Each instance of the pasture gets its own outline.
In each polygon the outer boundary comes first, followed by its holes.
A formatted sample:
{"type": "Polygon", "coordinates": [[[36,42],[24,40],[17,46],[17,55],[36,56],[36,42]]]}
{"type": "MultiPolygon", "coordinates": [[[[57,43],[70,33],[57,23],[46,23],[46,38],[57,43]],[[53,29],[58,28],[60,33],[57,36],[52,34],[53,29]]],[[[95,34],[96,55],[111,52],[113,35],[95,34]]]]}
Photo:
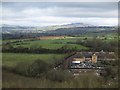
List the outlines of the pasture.
{"type": "MultiPolygon", "coordinates": [[[[32,46],[37,47],[41,46],[43,48],[55,50],[60,48],[64,46],[65,45],[67,45],[71,47],[72,48],[76,48],[78,50],[83,50],[90,49],[86,47],[81,45],[75,44],[77,40],[79,40],[83,41],[92,39],[94,37],[70,37],[68,38],[54,39],[45,39],[41,40],[29,41],[23,41],[18,43],[14,43],[13,45],[14,47],[23,46],[28,48],[32,46]]],[[[104,38],[104,37],[100,38],[97,39],[102,39],[103,41],[108,42],[113,41],[118,39],[111,38],[107,38],[105,41],[104,38]]]]}
{"type": "Polygon", "coordinates": [[[63,58],[64,58],[65,54],[32,54],[18,53],[2,53],[2,65],[5,66],[12,66],[12,67],[16,65],[17,63],[27,61],[29,62],[32,61],[39,59],[39,60],[43,60],[48,63],[51,63],[55,60],[59,60],[63,58]]]}
{"type": "MultiPolygon", "coordinates": [[[[24,40],[21,42],[12,43],[10,44],[14,47],[23,46],[28,48],[32,46],[37,47],[41,46],[43,48],[50,49],[54,49],[52,50],[58,49],[65,45],[67,45],[71,47],[72,48],[76,48],[78,50],[82,50],[80,49],[84,50],[88,49],[88,48],[81,45],[75,44],[73,44],[77,41],[75,40],[81,39],[82,40],[86,37],[74,37],[70,38],[58,39],[51,39],[39,40],[31,41],[27,40],[29,41],[24,41],[24,40]]],[[[4,43],[8,42],[9,41],[4,41],[4,43]]],[[[90,36],[89,39],[91,38],[90,36]]],[[[11,40],[10,42],[12,42],[11,40]]]]}

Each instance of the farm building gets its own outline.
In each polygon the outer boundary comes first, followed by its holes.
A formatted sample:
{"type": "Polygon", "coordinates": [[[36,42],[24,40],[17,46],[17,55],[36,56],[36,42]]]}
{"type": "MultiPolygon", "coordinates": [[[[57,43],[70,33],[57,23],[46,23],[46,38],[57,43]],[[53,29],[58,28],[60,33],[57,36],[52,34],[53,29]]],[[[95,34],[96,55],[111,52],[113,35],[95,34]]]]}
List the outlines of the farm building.
{"type": "Polygon", "coordinates": [[[100,51],[102,52],[77,52],[73,55],[67,58],[63,63],[64,68],[67,68],[65,69],[70,68],[71,68],[71,66],[77,67],[78,65],[78,67],[83,64],[84,67],[84,63],[88,62],[86,63],[91,63],[86,66],[89,66],[90,64],[94,64],[103,60],[115,60],[115,57],[114,52],[106,52],[100,51]]]}

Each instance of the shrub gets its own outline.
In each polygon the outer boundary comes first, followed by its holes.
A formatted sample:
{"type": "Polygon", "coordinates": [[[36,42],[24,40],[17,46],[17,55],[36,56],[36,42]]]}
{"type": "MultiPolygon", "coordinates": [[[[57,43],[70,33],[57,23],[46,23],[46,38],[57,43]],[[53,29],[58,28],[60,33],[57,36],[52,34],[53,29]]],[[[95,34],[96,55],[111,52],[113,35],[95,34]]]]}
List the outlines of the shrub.
{"type": "Polygon", "coordinates": [[[47,73],[47,77],[46,78],[53,81],[62,82],[68,80],[72,78],[72,74],[66,71],[54,70],[52,70],[47,73]]]}
{"type": "Polygon", "coordinates": [[[109,67],[105,68],[100,74],[102,76],[107,79],[108,77],[108,79],[113,78],[114,78],[117,73],[116,72],[116,71],[109,67]]]}
{"type": "Polygon", "coordinates": [[[38,74],[43,73],[49,70],[49,66],[46,62],[39,60],[37,60],[31,64],[28,71],[29,71],[30,75],[32,76],[36,76],[38,74]]]}
{"type": "Polygon", "coordinates": [[[21,74],[27,76],[29,76],[29,72],[28,71],[29,67],[31,64],[31,62],[21,62],[17,64],[15,68],[16,73],[21,74]]]}
{"type": "Polygon", "coordinates": [[[23,62],[18,64],[15,69],[17,73],[27,76],[33,76],[33,77],[38,75],[38,74],[46,72],[49,68],[49,65],[45,62],[41,60],[37,60],[33,62],[23,62]]]}

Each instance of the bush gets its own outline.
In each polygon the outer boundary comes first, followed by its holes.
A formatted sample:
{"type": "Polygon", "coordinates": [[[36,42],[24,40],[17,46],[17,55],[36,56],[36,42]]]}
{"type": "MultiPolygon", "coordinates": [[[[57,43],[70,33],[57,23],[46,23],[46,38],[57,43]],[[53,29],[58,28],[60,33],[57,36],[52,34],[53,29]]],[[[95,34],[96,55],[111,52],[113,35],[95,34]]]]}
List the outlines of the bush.
{"type": "Polygon", "coordinates": [[[109,67],[105,68],[105,69],[101,71],[100,75],[107,79],[108,77],[108,79],[113,78],[114,78],[117,73],[116,72],[116,71],[109,67]]]}
{"type": "Polygon", "coordinates": [[[15,68],[16,73],[21,74],[27,76],[29,76],[29,72],[28,71],[29,67],[31,64],[31,62],[21,62],[17,64],[15,68]]]}
{"type": "Polygon", "coordinates": [[[95,38],[92,39],[84,41],[81,41],[81,39],[79,39],[75,42],[78,44],[91,48],[91,51],[102,51],[100,50],[109,51],[115,51],[118,46],[117,47],[118,43],[117,41],[104,42],[103,40],[95,38]]]}
{"type": "Polygon", "coordinates": [[[49,66],[46,62],[39,60],[37,60],[31,64],[28,71],[29,71],[30,75],[32,76],[36,76],[38,74],[43,73],[49,70],[49,66]]]}
{"type": "Polygon", "coordinates": [[[49,65],[45,62],[41,60],[37,60],[33,62],[23,62],[18,64],[15,69],[17,73],[27,76],[33,76],[33,77],[38,75],[38,74],[46,72],[48,69],[49,71],[49,65]]]}
{"type": "Polygon", "coordinates": [[[47,77],[46,78],[53,81],[62,82],[68,80],[72,78],[72,74],[66,71],[54,70],[52,70],[47,73],[47,77]]]}

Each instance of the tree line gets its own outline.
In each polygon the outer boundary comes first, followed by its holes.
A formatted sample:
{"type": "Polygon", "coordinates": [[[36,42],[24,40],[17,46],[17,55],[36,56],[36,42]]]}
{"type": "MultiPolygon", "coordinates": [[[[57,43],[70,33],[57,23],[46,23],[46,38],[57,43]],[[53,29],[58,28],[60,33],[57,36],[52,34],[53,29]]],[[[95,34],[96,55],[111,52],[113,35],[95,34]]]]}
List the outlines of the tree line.
{"type": "Polygon", "coordinates": [[[109,51],[114,51],[115,52],[118,48],[118,42],[116,41],[104,41],[100,39],[94,38],[93,39],[84,41],[78,40],[77,39],[76,44],[82,45],[90,48],[89,50],[92,51],[102,51],[100,50],[109,51]]]}
{"type": "Polygon", "coordinates": [[[14,47],[11,45],[6,45],[2,47],[2,52],[7,52],[20,53],[39,53],[37,54],[42,53],[70,53],[75,51],[79,51],[77,49],[72,47],[68,45],[65,45],[58,49],[51,49],[43,48],[42,46],[38,46],[34,45],[29,47],[22,46],[14,47]]]}

